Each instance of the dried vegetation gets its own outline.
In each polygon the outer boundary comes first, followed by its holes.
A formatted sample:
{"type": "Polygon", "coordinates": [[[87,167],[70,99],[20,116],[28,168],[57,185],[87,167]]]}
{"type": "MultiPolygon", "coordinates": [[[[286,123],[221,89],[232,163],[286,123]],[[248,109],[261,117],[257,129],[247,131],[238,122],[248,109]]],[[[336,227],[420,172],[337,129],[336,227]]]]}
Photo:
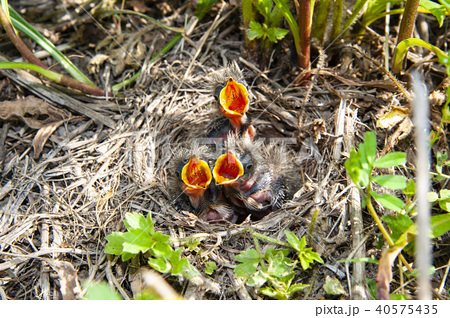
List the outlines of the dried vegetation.
{"type": "MultiPolygon", "coordinates": [[[[375,248],[377,233],[370,217],[359,208],[360,197],[347,177],[343,164],[353,146],[362,140],[365,131],[375,129],[383,144],[379,145],[382,154],[397,148],[411,156],[411,123],[407,117],[385,128],[376,128],[376,120],[395,107],[408,112],[409,100],[377,65],[358,51],[363,51],[381,63],[384,38],[373,32],[367,32],[360,42],[353,38],[313,51],[312,76],[309,85],[292,86],[299,72],[289,61],[289,48],[277,47],[268,70],[263,70],[242,51],[243,40],[236,7],[232,5],[217,6],[173,49],[160,60],[149,64],[150,59],[174,34],[134,16],[118,16],[96,21],[76,3],[63,8],[62,1],[45,1],[37,7],[21,0],[11,4],[30,21],[35,21],[55,44],[69,43],[65,53],[81,67],[89,68],[91,77],[101,88],[123,80],[141,66],[143,71],[136,85],[125,90],[123,95],[105,101],[79,96],[43,85],[36,77],[24,71],[3,71],[0,76],[1,160],[0,207],[0,296],[4,299],[55,299],[79,296],[81,289],[77,284],[67,289],[67,284],[89,279],[105,280],[126,298],[132,298],[137,287],[139,260],[123,264],[119,258],[104,254],[105,237],[114,231],[124,231],[123,218],[126,212],[152,213],[156,229],[174,238],[197,237],[200,241],[199,250],[184,254],[202,272],[207,259],[218,264],[208,283],[198,284],[168,276],[164,277],[182,297],[209,299],[248,299],[260,297],[233,274],[236,254],[254,245],[247,227],[276,239],[284,239],[284,229],[300,236],[307,235],[309,245],[320,254],[326,265],[315,266],[297,277],[296,281],[312,285],[297,298],[319,299],[325,296],[322,286],[326,276],[339,277],[347,293],[340,298],[364,298],[365,277],[376,278],[376,269],[370,264],[344,264],[337,261],[380,253],[375,248]],[[293,195],[282,208],[259,221],[240,224],[207,224],[175,203],[168,187],[171,161],[179,148],[204,135],[209,124],[221,116],[213,95],[212,77],[232,61],[238,63],[254,96],[249,112],[261,138],[283,138],[296,155],[291,163],[300,177],[293,195]],[[307,232],[315,209],[319,213],[310,237],[307,232]],[[15,110],[3,113],[8,106],[15,110]]],[[[191,1],[180,6],[177,1],[151,2],[152,7],[141,7],[145,12],[174,27],[183,27],[192,11],[191,1]]],[[[444,71],[420,61],[436,97],[442,95],[444,71]]],[[[18,57],[11,44],[3,39],[0,51],[9,52],[9,59],[18,57]]],[[[432,116],[440,117],[438,97],[432,105],[432,116]]],[[[448,262],[442,257],[447,244],[435,257],[438,264],[448,262]]],[[[436,42],[445,42],[444,35],[435,34],[436,42]]],[[[260,241],[262,251],[273,245],[260,241]]],[[[417,52],[409,56],[412,61],[420,60],[417,52]]],[[[95,5],[101,6],[101,1],[90,1],[95,5]]],[[[135,8],[143,3],[133,0],[135,8]]]]}

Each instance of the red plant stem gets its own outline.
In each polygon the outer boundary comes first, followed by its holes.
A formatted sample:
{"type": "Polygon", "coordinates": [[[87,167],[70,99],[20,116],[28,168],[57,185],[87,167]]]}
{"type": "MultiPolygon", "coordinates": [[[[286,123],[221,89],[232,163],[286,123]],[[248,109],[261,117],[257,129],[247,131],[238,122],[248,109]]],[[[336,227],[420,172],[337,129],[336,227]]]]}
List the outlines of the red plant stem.
{"type": "Polygon", "coordinates": [[[68,76],[62,75],[59,84],[79,90],[83,92],[84,93],[93,95],[98,96],[105,96],[105,91],[96,87],[80,82],[68,76]]]}
{"type": "Polygon", "coordinates": [[[300,53],[298,57],[299,66],[305,69],[309,68],[310,62],[310,38],[311,34],[312,14],[312,0],[299,0],[299,10],[298,19],[299,25],[300,49],[300,53]]]}
{"type": "Polygon", "coordinates": [[[404,12],[402,18],[401,22],[398,36],[397,40],[397,44],[402,42],[404,40],[411,38],[413,32],[419,4],[421,0],[407,0],[404,12]]]}
{"type": "Polygon", "coordinates": [[[15,32],[13,28],[2,7],[0,5],[0,21],[5,30],[15,46],[26,59],[31,63],[41,67],[45,69],[49,68],[39,60],[29,49],[21,39],[15,32]]]}

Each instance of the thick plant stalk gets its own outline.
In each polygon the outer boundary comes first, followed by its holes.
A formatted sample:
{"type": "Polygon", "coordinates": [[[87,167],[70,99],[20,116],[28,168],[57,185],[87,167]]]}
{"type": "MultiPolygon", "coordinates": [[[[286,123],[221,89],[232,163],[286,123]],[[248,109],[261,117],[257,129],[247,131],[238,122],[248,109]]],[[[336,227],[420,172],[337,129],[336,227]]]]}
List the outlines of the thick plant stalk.
{"type": "Polygon", "coordinates": [[[311,35],[312,15],[314,8],[314,0],[299,0],[299,9],[298,22],[299,26],[300,48],[300,52],[298,58],[298,62],[300,67],[304,69],[308,69],[310,65],[310,39],[311,35]]]}
{"type": "Polygon", "coordinates": [[[420,0],[407,0],[400,26],[399,33],[397,40],[397,44],[407,39],[411,38],[414,28],[417,12],[419,6],[420,0]]]}
{"type": "Polygon", "coordinates": [[[323,45],[326,28],[327,22],[328,11],[330,7],[330,1],[332,0],[322,0],[318,3],[317,7],[314,26],[313,29],[313,37],[317,39],[323,45]]]}
{"type": "MultiPolygon", "coordinates": [[[[412,37],[413,32],[416,18],[417,14],[417,10],[419,6],[420,0],[407,0],[400,25],[399,33],[397,39],[397,45],[408,39],[412,37]]],[[[393,73],[398,73],[401,71],[397,68],[393,68],[393,73]]],[[[397,47],[394,52],[394,56],[396,55],[397,47]]]]}
{"type": "Polygon", "coordinates": [[[333,17],[333,21],[331,33],[331,40],[333,41],[337,39],[339,37],[340,33],[341,22],[342,20],[343,6],[344,1],[342,0],[336,0],[334,4],[333,17]]]}

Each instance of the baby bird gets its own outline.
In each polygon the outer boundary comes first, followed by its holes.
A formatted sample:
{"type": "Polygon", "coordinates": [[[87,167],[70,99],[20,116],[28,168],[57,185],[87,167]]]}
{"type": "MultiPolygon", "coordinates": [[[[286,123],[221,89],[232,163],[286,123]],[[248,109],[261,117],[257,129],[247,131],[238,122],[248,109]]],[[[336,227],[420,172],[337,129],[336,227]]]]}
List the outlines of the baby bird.
{"type": "Polygon", "coordinates": [[[216,161],[213,171],[213,175],[217,185],[224,185],[224,194],[233,205],[245,208],[253,216],[258,219],[281,207],[286,197],[288,189],[286,183],[287,164],[286,155],[282,152],[281,147],[276,147],[272,144],[266,145],[261,141],[251,142],[247,139],[238,139],[234,136],[228,136],[228,145],[235,143],[235,149],[219,157],[216,161]]]}
{"type": "Polygon", "coordinates": [[[210,137],[219,137],[225,140],[229,131],[233,131],[238,134],[242,135],[246,135],[253,139],[255,132],[255,128],[251,125],[250,120],[246,114],[249,108],[251,94],[247,89],[247,85],[239,68],[236,62],[233,62],[223,70],[214,74],[212,81],[214,88],[214,97],[218,100],[220,112],[229,120],[220,120],[214,121],[210,127],[210,137]]]}
{"type": "Polygon", "coordinates": [[[196,154],[193,154],[187,162],[182,161],[178,164],[177,171],[178,182],[180,188],[189,198],[191,204],[196,210],[200,205],[200,203],[203,199],[205,192],[209,187],[212,180],[212,176],[210,168],[208,164],[204,161],[199,159],[196,154]]]}
{"type": "Polygon", "coordinates": [[[183,149],[174,157],[176,185],[171,186],[177,188],[183,192],[175,191],[176,200],[187,194],[194,213],[202,220],[211,223],[226,221],[234,223],[237,221],[238,217],[233,208],[228,202],[222,193],[221,187],[216,186],[212,177],[210,165],[214,162],[206,146],[202,146],[194,145],[193,149],[183,149]],[[205,160],[198,159],[200,157],[205,160]]]}

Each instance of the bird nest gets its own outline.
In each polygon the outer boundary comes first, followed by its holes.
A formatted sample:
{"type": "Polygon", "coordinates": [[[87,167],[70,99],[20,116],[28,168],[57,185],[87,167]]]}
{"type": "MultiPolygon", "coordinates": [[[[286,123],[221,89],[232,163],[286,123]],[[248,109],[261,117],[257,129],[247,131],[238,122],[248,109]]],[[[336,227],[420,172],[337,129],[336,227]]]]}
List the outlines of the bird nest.
{"type": "MultiPolygon", "coordinates": [[[[1,281],[0,289],[3,298],[20,299],[50,299],[71,294],[63,289],[69,276],[75,287],[81,280],[106,281],[120,292],[123,298],[132,298],[136,291],[136,273],[147,264],[140,257],[124,263],[119,257],[105,253],[106,235],[125,231],[123,220],[127,213],[151,214],[156,230],[175,239],[194,238],[199,242],[195,249],[185,249],[183,256],[202,273],[208,260],[215,262],[217,269],[200,281],[191,281],[167,274],[163,276],[181,296],[190,299],[253,299],[263,297],[234,274],[237,254],[254,246],[253,231],[277,240],[286,241],[286,229],[299,237],[306,236],[308,245],[324,259],[324,265],[313,265],[311,269],[298,272],[294,282],[308,284],[309,288],[297,294],[297,298],[318,299],[325,296],[322,286],[326,276],[338,277],[344,285],[344,298],[355,297],[367,277],[375,278],[376,273],[370,266],[346,265],[338,261],[364,254],[361,242],[370,241],[374,233],[370,219],[361,215],[359,195],[347,177],[343,164],[353,146],[362,140],[365,131],[373,127],[373,118],[389,105],[403,99],[396,85],[389,80],[381,80],[383,72],[358,50],[348,46],[335,47],[343,62],[337,67],[328,66],[333,58],[319,49],[308,79],[294,86],[299,72],[284,61],[276,59],[270,72],[264,72],[248,58],[244,58],[236,42],[228,36],[228,28],[210,22],[197,26],[200,33],[186,39],[156,63],[146,64],[137,86],[111,102],[88,101],[90,106],[109,121],[84,116],[71,119],[55,130],[38,158],[31,157],[31,140],[35,134],[22,124],[9,128],[5,146],[6,158],[0,191],[1,215],[0,223],[1,281]],[[221,117],[211,80],[232,62],[239,66],[253,96],[248,113],[257,129],[257,137],[284,143],[294,155],[291,165],[299,179],[283,206],[260,220],[248,219],[239,224],[224,223],[210,224],[201,220],[190,210],[177,205],[170,190],[171,164],[179,149],[205,138],[210,123],[221,117]],[[359,75],[369,64],[373,71],[362,80],[359,75]],[[365,222],[368,227],[365,239],[361,233],[365,222]]],[[[387,152],[410,133],[404,131],[393,141],[388,138],[382,149],[387,152]]],[[[259,240],[259,248],[263,252],[274,245],[272,241],[259,240]]],[[[382,43],[372,38],[366,47],[382,43]]]]}

